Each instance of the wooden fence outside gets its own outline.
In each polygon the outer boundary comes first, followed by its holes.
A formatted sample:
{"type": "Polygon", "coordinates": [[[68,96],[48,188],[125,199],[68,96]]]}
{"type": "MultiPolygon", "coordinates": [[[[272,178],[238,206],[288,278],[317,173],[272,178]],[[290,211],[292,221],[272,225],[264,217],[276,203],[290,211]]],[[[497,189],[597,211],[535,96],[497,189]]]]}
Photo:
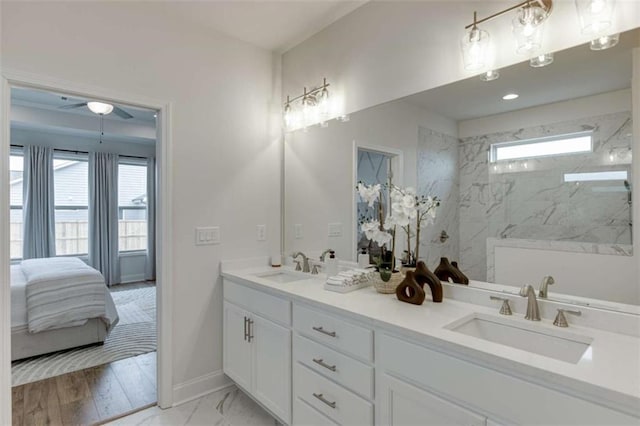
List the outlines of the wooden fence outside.
{"type": "MultiPolygon", "coordinates": [[[[88,221],[65,221],[63,222],[56,222],[56,255],[88,254],[88,221]]],[[[143,220],[121,220],[119,223],[119,251],[146,250],[147,246],[147,223],[143,220]]],[[[12,258],[18,258],[22,256],[22,248],[23,226],[22,222],[10,222],[10,251],[12,258]]]]}

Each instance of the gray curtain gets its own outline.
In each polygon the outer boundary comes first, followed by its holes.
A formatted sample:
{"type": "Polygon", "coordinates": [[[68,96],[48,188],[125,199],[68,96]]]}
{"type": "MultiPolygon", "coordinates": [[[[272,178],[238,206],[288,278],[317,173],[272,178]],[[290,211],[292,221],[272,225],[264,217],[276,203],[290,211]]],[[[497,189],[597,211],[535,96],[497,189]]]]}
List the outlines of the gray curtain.
{"type": "Polygon", "coordinates": [[[103,274],[108,286],[120,282],[118,239],[118,154],[98,153],[89,153],[89,263],[103,274]]]}
{"type": "Polygon", "coordinates": [[[24,146],[23,195],[23,259],[53,257],[55,256],[55,213],[53,159],[53,149],[39,146],[24,146]]]}
{"type": "Polygon", "coordinates": [[[154,158],[149,158],[147,161],[147,253],[145,277],[148,280],[155,280],[156,276],[156,237],[155,239],[156,231],[156,162],[154,158]]]}

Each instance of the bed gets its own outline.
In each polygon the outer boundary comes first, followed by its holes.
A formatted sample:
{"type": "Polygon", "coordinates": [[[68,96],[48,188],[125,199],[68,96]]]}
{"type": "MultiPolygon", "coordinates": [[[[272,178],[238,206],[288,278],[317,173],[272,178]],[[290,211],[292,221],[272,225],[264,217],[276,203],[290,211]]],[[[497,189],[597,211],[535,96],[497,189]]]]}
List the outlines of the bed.
{"type": "Polygon", "coordinates": [[[11,315],[12,337],[12,361],[62,350],[104,342],[110,331],[118,321],[118,315],[114,302],[101,274],[77,258],[49,258],[45,259],[33,259],[11,266],[11,315]],[[34,301],[40,296],[36,291],[47,294],[46,304],[37,305],[34,301]],[[69,304],[74,298],[85,306],[94,305],[91,311],[81,306],[75,308],[69,304]],[[83,300],[78,298],[88,288],[93,288],[93,296],[88,292],[83,300]],[[45,316],[42,311],[44,305],[47,310],[45,316]],[[96,297],[95,292],[105,292],[96,297]],[[91,297],[92,302],[88,304],[87,297],[91,297]]]}

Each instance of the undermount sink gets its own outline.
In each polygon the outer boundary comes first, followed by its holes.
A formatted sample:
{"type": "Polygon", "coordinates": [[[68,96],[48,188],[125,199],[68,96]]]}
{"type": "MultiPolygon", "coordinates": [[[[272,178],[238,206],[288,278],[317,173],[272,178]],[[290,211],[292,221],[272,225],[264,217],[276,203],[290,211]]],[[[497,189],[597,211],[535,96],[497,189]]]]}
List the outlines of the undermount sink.
{"type": "Polygon", "coordinates": [[[504,345],[571,363],[577,363],[585,356],[590,356],[589,348],[593,340],[592,338],[575,334],[564,330],[551,330],[540,327],[540,323],[525,324],[508,318],[502,318],[476,313],[444,326],[446,329],[495,343],[504,345]]]}
{"type": "Polygon", "coordinates": [[[312,278],[309,274],[293,271],[278,269],[280,270],[276,270],[262,273],[255,274],[256,277],[264,279],[272,282],[281,284],[296,281],[306,280],[312,278]]]}

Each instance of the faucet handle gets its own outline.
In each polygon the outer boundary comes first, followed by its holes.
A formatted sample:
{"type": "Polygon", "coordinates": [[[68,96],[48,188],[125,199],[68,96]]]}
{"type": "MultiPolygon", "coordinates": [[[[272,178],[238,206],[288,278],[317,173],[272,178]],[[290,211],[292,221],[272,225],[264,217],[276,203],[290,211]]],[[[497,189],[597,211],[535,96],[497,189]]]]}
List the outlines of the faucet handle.
{"type": "Polygon", "coordinates": [[[553,325],[560,327],[568,327],[568,323],[564,314],[566,313],[578,316],[581,316],[581,311],[577,310],[576,311],[559,308],[557,311],[558,311],[557,315],[553,323],[553,325]]]}
{"type": "Polygon", "coordinates": [[[490,298],[492,300],[499,300],[503,302],[499,312],[502,315],[512,315],[512,311],[510,306],[509,303],[509,299],[495,296],[491,295],[490,298]]]}
{"type": "Polygon", "coordinates": [[[301,265],[299,260],[296,260],[294,261],[296,265],[295,270],[296,271],[302,271],[301,265]]]}
{"type": "Polygon", "coordinates": [[[313,275],[317,275],[321,269],[322,268],[321,264],[314,261],[311,273],[313,275]]]}

